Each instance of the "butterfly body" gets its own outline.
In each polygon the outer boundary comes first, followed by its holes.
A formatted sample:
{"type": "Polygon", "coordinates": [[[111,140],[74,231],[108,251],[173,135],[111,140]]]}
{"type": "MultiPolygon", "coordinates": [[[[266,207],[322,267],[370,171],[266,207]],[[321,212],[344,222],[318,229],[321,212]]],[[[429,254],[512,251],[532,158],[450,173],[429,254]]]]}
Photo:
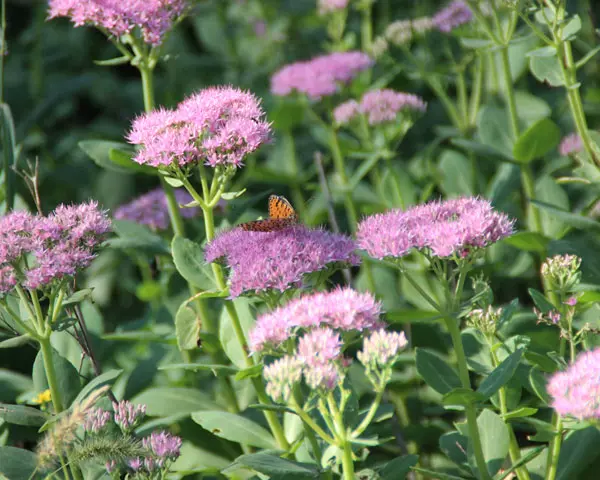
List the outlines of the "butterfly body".
{"type": "Polygon", "coordinates": [[[288,200],[281,196],[275,195],[269,196],[268,206],[269,218],[267,219],[253,221],[244,223],[239,225],[242,230],[249,231],[267,232],[280,230],[298,223],[298,217],[294,209],[288,200]]]}

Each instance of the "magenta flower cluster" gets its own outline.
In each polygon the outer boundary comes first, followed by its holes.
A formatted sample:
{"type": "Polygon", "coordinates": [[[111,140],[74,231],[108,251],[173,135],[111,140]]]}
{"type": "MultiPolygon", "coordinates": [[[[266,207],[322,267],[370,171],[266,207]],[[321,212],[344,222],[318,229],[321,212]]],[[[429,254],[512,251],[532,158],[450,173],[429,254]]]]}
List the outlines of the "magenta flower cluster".
{"type": "Polygon", "coordinates": [[[229,268],[229,285],[231,297],[236,297],[246,292],[263,292],[273,289],[281,292],[293,287],[298,287],[302,285],[303,276],[309,273],[320,271],[336,264],[358,264],[361,259],[355,254],[356,244],[351,238],[319,229],[309,229],[301,225],[270,232],[245,231],[237,228],[221,233],[206,247],[205,258],[207,262],[223,261],[229,268]]]}
{"type": "Polygon", "coordinates": [[[49,216],[36,215],[19,211],[10,213],[0,218],[0,294],[8,294],[19,282],[27,288],[36,289],[45,287],[57,280],[73,276],[80,270],[88,266],[94,257],[96,248],[110,228],[110,223],[105,212],[100,209],[95,201],[83,204],[70,206],[61,205],[49,216]],[[25,256],[28,264],[24,263],[25,256]]]}
{"type": "Polygon", "coordinates": [[[137,163],[158,167],[180,167],[199,162],[204,162],[212,167],[223,166],[241,167],[246,155],[253,152],[270,139],[270,125],[265,119],[265,114],[260,105],[260,101],[252,94],[233,87],[221,86],[207,88],[187,98],[173,110],[161,109],[146,113],[135,119],[127,138],[130,143],[142,146],[134,158],[137,163]]]}
{"type": "MultiPolygon", "coordinates": [[[[162,188],[157,188],[136,198],[130,202],[117,208],[114,214],[114,218],[120,220],[126,220],[147,226],[151,229],[156,231],[165,230],[169,227],[170,221],[166,196],[162,188]]],[[[201,211],[199,207],[182,208],[181,206],[189,203],[193,200],[190,194],[184,190],[178,189],[174,191],[176,202],[180,205],[180,212],[183,218],[192,218],[200,215],[201,211]]]]}
{"type": "Polygon", "coordinates": [[[563,137],[559,145],[559,153],[564,156],[566,156],[577,153],[581,152],[583,149],[583,143],[581,138],[578,133],[572,133],[563,137]]]}
{"type": "Polygon", "coordinates": [[[360,114],[364,114],[368,119],[369,124],[374,125],[395,121],[399,113],[406,111],[411,111],[424,112],[426,109],[426,104],[419,96],[387,89],[368,91],[361,99],[360,103],[353,100],[343,103],[336,108],[333,113],[336,123],[341,124],[347,124],[354,118],[360,114]]]}
{"type": "Polygon", "coordinates": [[[255,325],[249,335],[249,345],[251,352],[259,352],[272,347],[277,347],[290,338],[300,329],[308,330],[313,328],[328,327],[343,331],[360,331],[382,327],[379,317],[381,313],[381,305],[369,292],[361,293],[349,288],[339,288],[330,292],[319,292],[297,298],[269,313],[259,316],[255,325]]]}
{"type": "Polygon", "coordinates": [[[472,197],[466,197],[443,201],[434,201],[405,210],[395,210],[370,216],[361,221],[358,228],[357,239],[360,248],[364,249],[373,258],[382,259],[388,257],[402,257],[413,249],[422,250],[426,249],[433,255],[439,257],[449,257],[453,255],[464,255],[471,249],[485,247],[512,234],[514,221],[504,214],[495,211],[488,200],[472,197]]]}
{"type": "Polygon", "coordinates": [[[436,13],[433,18],[433,25],[440,31],[447,33],[458,27],[471,21],[473,17],[471,10],[465,2],[460,0],[458,1],[454,1],[436,13]]]}
{"type": "Polygon", "coordinates": [[[96,433],[102,430],[106,425],[112,418],[111,413],[100,408],[92,408],[86,412],[86,416],[84,420],[84,424],[83,427],[86,432],[91,433],[96,433]]]}
{"type": "Polygon", "coordinates": [[[579,354],[574,363],[568,367],[565,371],[556,373],[548,380],[547,389],[552,398],[552,407],[562,416],[568,415],[580,419],[600,419],[600,348],[579,354]]]}
{"type": "Polygon", "coordinates": [[[271,79],[271,90],[274,95],[285,96],[295,91],[306,95],[313,100],[317,100],[323,97],[335,94],[339,90],[340,84],[345,84],[351,81],[358,73],[371,67],[374,63],[369,56],[361,52],[352,51],[348,52],[337,52],[316,57],[310,60],[297,62],[286,66],[275,73],[271,79]]]}
{"type": "Polygon", "coordinates": [[[119,426],[122,431],[130,431],[138,425],[144,418],[146,410],[146,406],[141,404],[134,404],[125,400],[117,403],[113,402],[114,418],[114,422],[119,426]]]}
{"type": "Polygon", "coordinates": [[[187,0],[49,0],[49,18],[64,17],[69,17],[75,26],[92,25],[106,31],[117,38],[132,33],[138,28],[145,43],[155,46],[161,44],[167,32],[172,28],[174,21],[184,13],[188,5],[187,0]]]}

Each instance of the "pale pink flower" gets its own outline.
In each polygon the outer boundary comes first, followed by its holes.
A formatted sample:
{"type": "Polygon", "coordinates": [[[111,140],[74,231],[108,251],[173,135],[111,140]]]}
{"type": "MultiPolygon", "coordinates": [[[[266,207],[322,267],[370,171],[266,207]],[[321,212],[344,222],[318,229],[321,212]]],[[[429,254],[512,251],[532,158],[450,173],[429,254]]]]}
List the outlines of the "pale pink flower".
{"type": "Polygon", "coordinates": [[[271,79],[271,90],[274,95],[285,96],[295,91],[306,95],[313,100],[335,94],[339,89],[340,84],[347,84],[359,73],[371,67],[374,63],[369,56],[361,52],[352,51],[348,52],[337,52],[313,58],[312,60],[296,62],[285,66],[274,74],[271,79]]]}
{"type": "Polygon", "coordinates": [[[436,13],[433,18],[433,23],[436,28],[441,31],[447,33],[458,27],[471,21],[473,17],[473,14],[467,4],[463,1],[454,1],[436,13]]]}
{"type": "Polygon", "coordinates": [[[581,138],[578,133],[575,132],[563,137],[559,145],[559,153],[564,156],[566,156],[580,152],[583,150],[583,143],[581,138]]]}
{"type": "Polygon", "coordinates": [[[360,362],[368,369],[380,369],[391,365],[401,349],[405,348],[408,343],[406,338],[404,332],[388,332],[382,329],[372,333],[369,337],[365,338],[362,351],[358,352],[357,356],[360,362]]]}
{"type": "Polygon", "coordinates": [[[172,28],[174,21],[184,13],[189,3],[185,0],[49,0],[49,18],[64,17],[69,17],[76,27],[84,25],[93,25],[116,37],[133,33],[138,29],[144,42],[153,46],[161,44],[167,32],[172,28]]]}
{"type": "Polygon", "coordinates": [[[302,373],[302,363],[299,358],[291,356],[286,356],[275,361],[264,368],[263,373],[266,383],[266,391],[273,400],[280,402],[285,402],[290,398],[294,385],[301,381],[302,373]]]}
{"type": "Polygon", "coordinates": [[[336,359],[340,356],[341,352],[342,343],[340,335],[330,328],[326,327],[322,327],[311,330],[300,338],[297,349],[297,355],[304,365],[315,365],[319,363],[327,363],[336,359]]]}
{"type": "Polygon", "coordinates": [[[329,13],[335,12],[340,10],[344,10],[348,6],[349,0],[318,0],[318,8],[319,14],[323,15],[329,13]]]}
{"type": "Polygon", "coordinates": [[[565,371],[556,373],[548,381],[547,390],[552,398],[552,407],[562,416],[569,415],[579,419],[600,419],[600,347],[594,350],[585,352],[578,355],[574,362],[565,371]]]}

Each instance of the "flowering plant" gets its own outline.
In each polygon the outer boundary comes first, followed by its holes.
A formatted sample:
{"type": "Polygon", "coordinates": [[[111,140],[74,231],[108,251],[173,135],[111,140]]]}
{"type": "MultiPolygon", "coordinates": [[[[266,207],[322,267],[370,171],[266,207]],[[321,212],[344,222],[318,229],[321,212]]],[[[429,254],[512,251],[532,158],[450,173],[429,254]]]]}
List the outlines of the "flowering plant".
{"type": "Polygon", "coordinates": [[[0,2],[0,479],[178,479],[182,478],[371,480],[422,479],[544,480],[596,478],[600,458],[599,343],[600,155],[597,35],[598,2],[554,0],[313,0],[309,3],[274,0],[198,1],[176,0],[51,0],[45,2],[0,2]]]}

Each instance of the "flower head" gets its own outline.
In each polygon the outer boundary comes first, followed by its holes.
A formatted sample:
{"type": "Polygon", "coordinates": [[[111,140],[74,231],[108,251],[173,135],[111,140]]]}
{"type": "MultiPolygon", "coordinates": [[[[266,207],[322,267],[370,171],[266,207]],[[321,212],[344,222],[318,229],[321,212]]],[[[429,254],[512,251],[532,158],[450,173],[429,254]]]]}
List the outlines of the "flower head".
{"type": "MultiPolygon", "coordinates": [[[[162,188],[158,188],[138,197],[132,201],[119,207],[114,214],[114,218],[121,220],[127,220],[147,226],[153,230],[163,230],[167,229],[170,223],[167,201],[166,196],[162,188]]],[[[181,206],[192,202],[192,197],[184,190],[179,189],[174,191],[176,200],[180,206],[181,215],[185,218],[192,218],[201,214],[199,207],[183,208],[181,206]]]]}
{"type": "Polygon", "coordinates": [[[319,14],[323,15],[329,13],[335,12],[340,10],[344,10],[348,6],[349,0],[318,0],[318,8],[319,14]]]}
{"type": "Polygon", "coordinates": [[[69,206],[60,205],[50,216],[33,215],[23,212],[13,212],[0,218],[0,293],[7,293],[19,282],[31,289],[43,288],[56,280],[75,275],[78,271],[88,266],[95,255],[95,250],[110,227],[110,223],[104,211],[98,208],[96,201],[82,204],[69,206]],[[18,270],[14,267],[23,261],[27,254],[27,265],[20,265],[18,270]]]}
{"type": "Polygon", "coordinates": [[[326,363],[319,363],[307,365],[304,370],[304,377],[307,385],[312,389],[316,389],[329,391],[333,390],[338,383],[339,383],[343,376],[339,366],[333,362],[328,362],[326,363]]]}
{"type": "Polygon", "coordinates": [[[286,356],[275,361],[264,368],[263,374],[267,383],[266,388],[266,392],[276,401],[284,402],[289,399],[293,388],[301,379],[302,373],[302,363],[299,358],[291,356],[286,356]]]}
{"type": "Polygon", "coordinates": [[[333,115],[336,123],[341,125],[349,123],[353,118],[357,117],[360,113],[360,107],[359,103],[354,100],[349,100],[337,106],[333,111],[333,115]]]}
{"type": "Polygon", "coordinates": [[[111,460],[106,461],[105,466],[107,473],[111,474],[117,467],[117,463],[115,460],[111,459],[111,460]]]}
{"type": "Polygon", "coordinates": [[[433,25],[442,32],[447,33],[458,27],[471,21],[473,17],[473,14],[465,2],[460,0],[458,1],[454,1],[436,13],[433,18],[433,25]]]}
{"type": "Polygon", "coordinates": [[[285,96],[290,94],[294,91],[305,94],[314,100],[337,93],[340,84],[348,83],[360,72],[372,66],[373,62],[369,56],[361,52],[352,51],[348,52],[337,52],[316,57],[311,60],[298,62],[285,66],[273,75],[271,79],[271,90],[274,95],[285,96]]]}
{"type": "Polygon", "coordinates": [[[130,431],[138,425],[145,416],[146,406],[140,404],[136,405],[126,400],[115,403],[113,401],[114,419],[115,423],[124,431],[130,431]]]}
{"type": "Polygon", "coordinates": [[[117,37],[132,33],[138,28],[145,43],[156,46],[162,43],[164,36],[171,29],[175,19],[183,14],[188,5],[187,0],[49,0],[49,18],[64,17],[69,17],[76,27],[88,24],[98,27],[117,37]]]}
{"type": "Polygon", "coordinates": [[[304,335],[299,341],[297,351],[298,358],[306,365],[316,365],[322,363],[327,363],[340,357],[342,343],[340,335],[330,328],[326,327],[314,329],[304,335]]]}
{"type": "Polygon", "coordinates": [[[161,109],[146,113],[135,119],[127,138],[130,143],[143,146],[134,158],[137,163],[158,167],[181,166],[201,161],[213,167],[220,166],[241,167],[246,155],[254,151],[270,138],[270,125],[264,118],[264,113],[257,98],[252,94],[233,87],[209,87],[187,98],[174,110],[161,109]]]}
{"type": "Polygon", "coordinates": [[[552,398],[552,407],[561,415],[569,415],[581,419],[600,419],[600,348],[579,354],[574,363],[568,367],[565,371],[554,374],[548,382],[547,389],[552,398]]]}
{"type": "Polygon", "coordinates": [[[545,260],[541,268],[541,274],[550,284],[554,288],[558,290],[567,291],[572,290],[574,286],[578,283],[581,277],[581,273],[579,270],[581,263],[581,258],[575,255],[564,254],[566,255],[556,255],[545,260]]]}
{"type": "Polygon", "coordinates": [[[398,354],[400,350],[404,348],[408,343],[404,333],[390,332],[381,329],[372,333],[369,337],[365,338],[362,351],[358,352],[357,356],[359,360],[368,370],[380,369],[390,365],[398,354]]]}
{"type": "Polygon", "coordinates": [[[134,471],[137,471],[141,469],[143,465],[143,459],[139,457],[134,457],[136,458],[132,458],[127,461],[127,465],[134,471]]]}
{"type": "Polygon", "coordinates": [[[475,309],[470,312],[467,319],[467,325],[476,328],[486,335],[493,335],[496,331],[503,309],[499,308],[496,309],[489,305],[484,309],[475,309]]]}
{"type": "Polygon", "coordinates": [[[424,112],[426,108],[426,103],[418,96],[411,94],[399,92],[389,89],[382,89],[368,92],[364,94],[359,104],[351,101],[341,104],[334,112],[334,117],[337,123],[341,124],[346,123],[359,113],[363,114],[367,117],[369,124],[374,125],[395,121],[399,113],[405,111],[415,111],[424,112]]]}
{"type": "MultiPolygon", "coordinates": [[[[293,332],[298,328],[309,329],[324,326],[343,331],[355,330],[360,331],[367,329],[376,328],[382,325],[379,320],[382,305],[369,293],[360,293],[348,288],[339,288],[330,292],[320,292],[295,299],[271,312],[258,317],[257,321],[249,336],[250,350],[254,352],[261,351],[271,345],[278,345],[292,336],[293,332]]],[[[330,339],[325,342],[328,346],[330,353],[335,342],[330,339]]],[[[314,343],[315,339],[311,338],[306,341],[314,343]]],[[[323,339],[328,337],[318,334],[323,339]]],[[[309,343],[304,351],[308,351],[309,343]]]]}
{"type": "Polygon", "coordinates": [[[106,424],[110,421],[112,416],[110,412],[106,411],[99,407],[95,407],[88,410],[86,414],[83,427],[86,432],[92,433],[96,433],[103,429],[106,424]]]}
{"type": "Polygon", "coordinates": [[[206,247],[205,258],[209,263],[223,258],[230,270],[229,280],[231,297],[236,297],[247,291],[262,292],[272,289],[285,292],[290,287],[301,286],[304,274],[320,271],[335,263],[358,264],[360,259],[354,252],[356,246],[353,240],[348,237],[318,229],[308,229],[301,225],[268,232],[247,231],[235,228],[219,235],[206,247]]]}
{"type": "Polygon", "coordinates": [[[162,431],[160,432],[153,432],[150,436],[143,439],[143,445],[150,450],[160,459],[165,459],[174,460],[179,456],[182,443],[182,439],[167,432],[162,431]]]}
{"type": "Polygon", "coordinates": [[[395,45],[403,45],[409,43],[417,36],[421,36],[427,32],[434,28],[434,23],[432,18],[428,17],[421,17],[413,20],[406,19],[395,21],[388,25],[385,31],[385,38],[391,43],[395,45]]]}
{"type": "Polygon", "coordinates": [[[359,224],[357,238],[359,246],[368,252],[370,256],[380,259],[387,257],[402,257],[412,249],[429,249],[433,255],[440,257],[448,257],[455,254],[463,255],[470,248],[482,248],[512,234],[513,230],[513,222],[504,214],[496,212],[488,201],[478,198],[467,197],[441,201],[434,201],[405,210],[395,210],[367,217],[359,224]]]}
{"type": "Polygon", "coordinates": [[[559,152],[562,156],[566,156],[580,152],[583,150],[583,143],[581,138],[578,133],[572,133],[564,137],[563,137],[559,145],[559,152]]]}

